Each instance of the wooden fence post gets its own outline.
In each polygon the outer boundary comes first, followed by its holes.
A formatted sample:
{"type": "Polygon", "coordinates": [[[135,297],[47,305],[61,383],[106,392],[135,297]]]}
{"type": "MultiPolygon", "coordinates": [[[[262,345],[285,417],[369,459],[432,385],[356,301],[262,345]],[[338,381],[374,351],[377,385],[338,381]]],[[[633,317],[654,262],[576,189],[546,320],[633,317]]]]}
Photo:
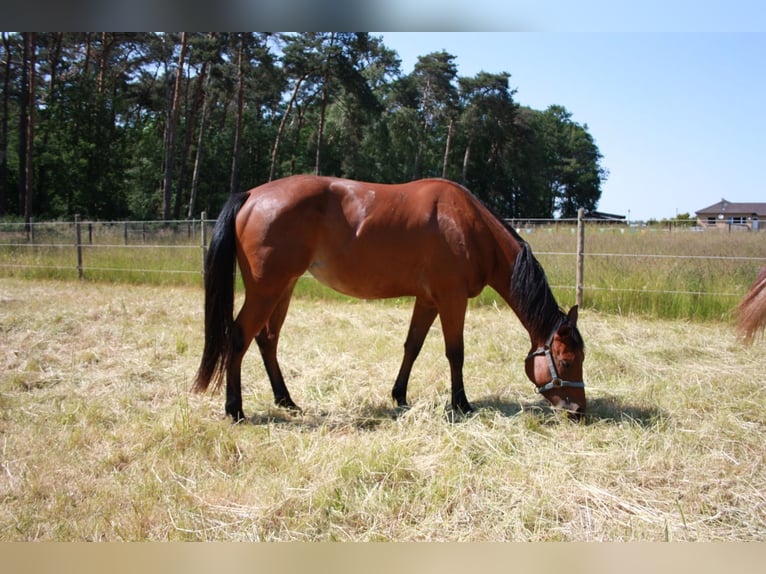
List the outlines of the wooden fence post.
{"type": "Polygon", "coordinates": [[[201,212],[201,227],[200,231],[201,241],[202,265],[202,273],[204,278],[205,263],[207,252],[207,239],[206,226],[205,222],[207,215],[206,211],[201,212]]]}
{"type": "Polygon", "coordinates": [[[584,219],[584,208],[578,208],[577,229],[577,258],[576,281],[576,305],[581,306],[583,302],[583,282],[584,260],[584,236],[585,232],[584,219]]]}
{"type": "Polygon", "coordinates": [[[75,218],[76,244],[77,264],[78,279],[83,279],[83,270],[82,249],[81,232],[81,228],[80,215],[76,213],[75,218]]]}

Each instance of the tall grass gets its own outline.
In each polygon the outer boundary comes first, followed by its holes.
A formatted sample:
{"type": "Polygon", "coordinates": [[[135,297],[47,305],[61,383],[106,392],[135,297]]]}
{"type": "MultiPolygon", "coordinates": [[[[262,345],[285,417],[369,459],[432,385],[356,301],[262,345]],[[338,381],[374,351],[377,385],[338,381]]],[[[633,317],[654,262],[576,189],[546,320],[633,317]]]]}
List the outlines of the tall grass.
{"type": "MultiPolygon", "coordinates": [[[[700,320],[725,320],[730,318],[731,311],[744,294],[760,268],[766,264],[766,234],[759,233],[711,231],[696,233],[685,231],[670,232],[651,228],[597,227],[586,227],[584,277],[584,307],[596,310],[627,315],[636,314],[664,318],[680,318],[700,320]]],[[[537,254],[559,299],[573,302],[576,268],[576,241],[573,230],[537,230],[525,235],[537,254]]]]}
{"type": "MultiPolygon", "coordinates": [[[[83,278],[90,281],[117,283],[142,283],[158,285],[202,285],[202,256],[199,222],[140,222],[116,223],[82,223],[80,241],[82,250],[83,278]]],[[[78,279],[78,268],[75,226],[70,223],[35,224],[32,236],[28,235],[21,224],[0,224],[0,273],[6,276],[40,279],[78,279]]]]}

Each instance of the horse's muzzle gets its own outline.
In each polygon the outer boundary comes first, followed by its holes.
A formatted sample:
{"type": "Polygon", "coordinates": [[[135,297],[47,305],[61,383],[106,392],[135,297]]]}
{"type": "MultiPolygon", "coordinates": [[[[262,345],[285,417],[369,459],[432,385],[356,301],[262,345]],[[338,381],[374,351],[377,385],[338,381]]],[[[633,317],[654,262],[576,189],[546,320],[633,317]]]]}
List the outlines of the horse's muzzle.
{"type": "Polygon", "coordinates": [[[556,397],[552,403],[555,408],[560,409],[567,412],[568,416],[574,421],[578,421],[582,419],[585,413],[585,406],[564,398],[556,397]]]}

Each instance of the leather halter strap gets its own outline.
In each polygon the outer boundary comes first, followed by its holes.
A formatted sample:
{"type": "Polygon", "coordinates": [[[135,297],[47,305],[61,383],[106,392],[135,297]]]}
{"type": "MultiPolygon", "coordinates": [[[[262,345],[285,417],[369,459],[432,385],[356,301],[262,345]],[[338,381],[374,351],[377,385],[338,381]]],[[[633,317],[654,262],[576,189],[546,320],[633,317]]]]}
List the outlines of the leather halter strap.
{"type": "Polygon", "coordinates": [[[563,320],[558,323],[549,336],[544,346],[538,348],[527,355],[526,360],[539,356],[545,356],[551,377],[551,381],[536,388],[537,393],[543,393],[556,388],[568,387],[571,388],[585,388],[584,381],[569,381],[565,380],[560,377],[553,361],[550,349],[553,339],[563,320]]]}

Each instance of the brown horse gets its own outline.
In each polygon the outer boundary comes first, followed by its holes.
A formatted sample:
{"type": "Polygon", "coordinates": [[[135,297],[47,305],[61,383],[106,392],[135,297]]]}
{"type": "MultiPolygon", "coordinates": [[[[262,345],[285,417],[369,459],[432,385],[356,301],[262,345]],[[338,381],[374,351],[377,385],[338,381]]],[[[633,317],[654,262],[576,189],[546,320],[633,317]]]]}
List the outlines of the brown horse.
{"type": "Polygon", "coordinates": [[[758,276],[748,292],[738,306],[737,310],[738,318],[737,328],[741,336],[744,340],[746,344],[751,344],[758,333],[763,331],[766,326],[766,266],[760,272],[758,276]]]}
{"type": "Polygon", "coordinates": [[[307,271],[321,282],[344,294],[365,299],[415,296],[414,309],[404,347],[404,357],[391,394],[399,407],[405,407],[409,374],[437,314],[440,318],[451,375],[451,399],[453,408],[465,413],[473,410],[465,395],[462,371],[464,358],[463,329],[468,299],[479,294],[488,284],[506,300],[530,335],[531,347],[524,364],[527,376],[553,405],[581,416],[587,408],[583,380],[584,343],[577,328],[577,306],[565,314],[556,303],[544,273],[525,242],[462,186],[443,179],[429,179],[398,185],[375,184],[327,177],[291,176],[230,197],[222,209],[215,227],[205,266],[205,346],[193,390],[205,391],[212,381],[217,389],[226,378],[226,413],[238,421],[244,418],[241,394],[241,361],[253,339],[257,341],[277,405],[298,410],[287,390],[277,358],[279,335],[297,279],[307,271]],[[235,254],[245,286],[245,301],[235,321],[233,317],[235,254]]]}

